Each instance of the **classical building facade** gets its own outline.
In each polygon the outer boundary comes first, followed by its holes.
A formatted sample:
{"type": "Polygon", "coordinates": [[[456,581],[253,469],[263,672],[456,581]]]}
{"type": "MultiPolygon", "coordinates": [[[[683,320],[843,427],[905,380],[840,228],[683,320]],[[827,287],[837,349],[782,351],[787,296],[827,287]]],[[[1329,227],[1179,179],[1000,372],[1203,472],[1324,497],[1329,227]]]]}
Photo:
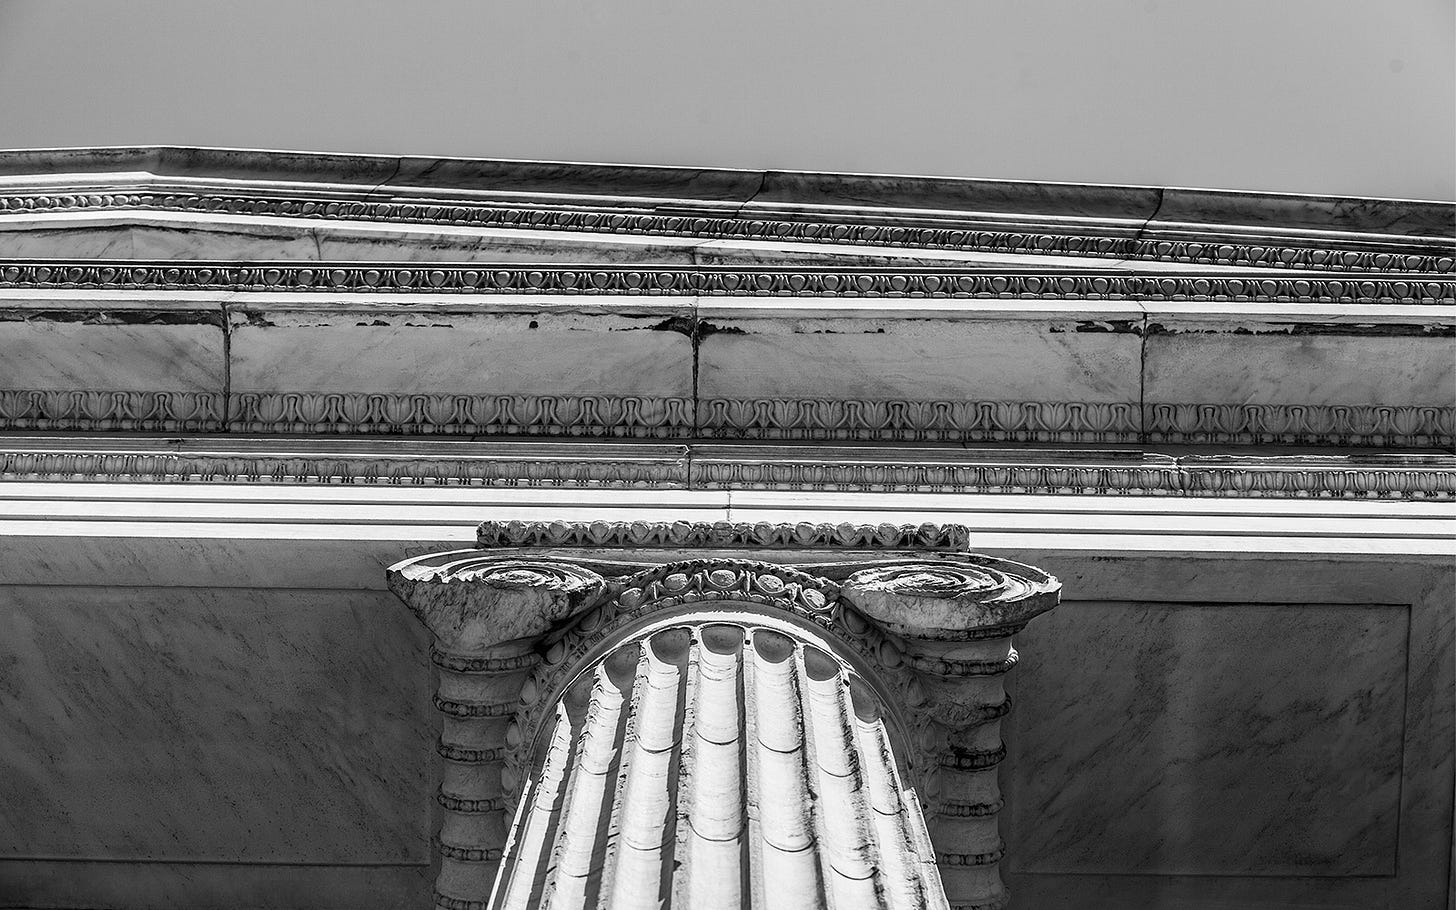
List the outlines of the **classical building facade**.
{"type": "Polygon", "coordinates": [[[1456,724],[1456,246],[1453,205],[1137,187],[159,148],[0,152],[0,843],[0,907],[297,907],[754,906],[1147,907],[1449,907],[1456,724]]]}

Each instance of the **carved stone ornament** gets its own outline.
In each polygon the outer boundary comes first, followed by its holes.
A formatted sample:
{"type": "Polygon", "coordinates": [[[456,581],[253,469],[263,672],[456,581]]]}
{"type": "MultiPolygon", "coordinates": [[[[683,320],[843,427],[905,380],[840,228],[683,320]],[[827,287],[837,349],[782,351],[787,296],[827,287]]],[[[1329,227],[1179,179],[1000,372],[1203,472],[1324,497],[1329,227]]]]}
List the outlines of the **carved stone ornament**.
{"type": "Polygon", "coordinates": [[[706,548],[836,549],[857,548],[876,550],[903,549],[965,551],[970,535],[963,526],[924,524],[918,526],[889,524],[867,525],[799,522],[795,524],[712,522],[563,522],[482,522],[477,531],[477,545],[482,548],[507,547],[596,547],[619,548],[666,547],[687,549],[706,548]]]}
{"type": "Polygon", "coordinates": [[[866,224],[864,215],[849,219],[802,211],[792,220],[757,217],[688,217],[574,206],[489,202],[459,196],[446,205],[370,198],[350,200],[329,196],[240,195],[235,191],[113,192],[89,185],[70,192],[49,190],[0,196],[0,212],[147,211],[279,217],[337,222],[403,223],[736,240],[765,240],[858,246],[977,251],[1004,254],[1075,256],[1107,260],[1129,259],[1205,265],[1343,272],[1451,273],[1456,267],[1449,246],[1407,237],[1405,249],[1360,249],[1319,237],[1303,236],[1298,243],[1285,243],[1283,235],[1265,231],[1250,242],[1248,225],[1235,234],[1191,240],[1180,237],[1112,237],[1033,220],[1010,231],[997,220],[964,213],[932,226],[902,223],[891,217],[866,224]]]}
{"type": "MultiPolygon", "coordinates": [[[[625,438],[836,442],[1206,444],[1347,446],[1382,448],[1449,448],[1456,439],[1456,408],[1440,405],[1200,403],[1070,402],[824,398],[694,398],[657,396],[399,393],[315,391],[221,393],[122,389],[0,389],[0,430],[11,432],[137,432],[258,434],[490,436],[625,438]]],[[[749,465],[738,469],[744,483],[754,483],[758,471],[749,465]]]]}
{"type": "MultiPolygon", "coordinates": [[[[1446,455],[1376,454],[1283,456],[1278,457],[1046,451],[937,450],[930,459],[846,446],[785,446],[768,453],[756,445],[742,452],[696,443],[679,446],[664,455],[642,452],[632,445],[591,441],[541,442],[525,453],[515,443],[471,442],[469,453],[397,454],[389,445],[363,441],[293,442],[289,453],[242,451],[230,440],[202,440],[176,452],[166,440],[20,436],[0,441],[0,480],[308,484],[533,488],[572,486],[607,489],[748,489],[870,492],[989,493],[1276,498],[1456,500],[1456,459],[1446,455]]],[[[4,393],[0,391],[0,420],[4,419],[4,393]]]]}
{"type": "Polygon", "coordinates": [[[991,274],[975,269],[937,268],[848,268],[844,269],[658,265],[650,267],[597,264],[587,267],[434,264],[272,263],[253,266],[227,262],[184,263],[125,260],[109,261],[6,260],[0,263],[0,289],[215,290],[269,290],[337,294],[345,293],[522,294],[716,296],[751,295],[810,297],[1024,298],[1074,300],[1136,299],[1153,301],[1231,299],[1259,302],[1448,305],[1456,298],[1456,282],[1443,275],[1392,278],[1381,276],[1342,277],[1227,276],[1216,273],[1151,275],[1087,274],[1077,271],[991,274]]]}
{"type": "Polygon", "coordinates": [[[389,585],[436,636],[431,658],[441,670],[436,706],[443,715],[439,907],[464,910],[536,904],[584,906],[590,894],[639,895],[670,879],[673,906],[688,906],[725,874],[740,887],[830,892],[847,901],[859,886],[924,905],[1004,907],[996,768],[1005,755],[998,722],[1010,709],[1002,677],[1017,661],[1009,636],[1058,602],[1060,584],[1040,569],[964,552],[968,531],[959,526],[594,522],[487,522],[480,527],[480,548],[412,558],[389,569],[389,585]],[[725,853],[698,835],[711,828],[740,846],[725,853]],[[820,879],[795,870],[793,856],[816,856],[820,879]],[[808,790],[788,785],[801,761],[808,790]],[[805,819],[790,831],[773,819],[805,819]],[[774,803],[773,818],[756,807],[774,803]]]}

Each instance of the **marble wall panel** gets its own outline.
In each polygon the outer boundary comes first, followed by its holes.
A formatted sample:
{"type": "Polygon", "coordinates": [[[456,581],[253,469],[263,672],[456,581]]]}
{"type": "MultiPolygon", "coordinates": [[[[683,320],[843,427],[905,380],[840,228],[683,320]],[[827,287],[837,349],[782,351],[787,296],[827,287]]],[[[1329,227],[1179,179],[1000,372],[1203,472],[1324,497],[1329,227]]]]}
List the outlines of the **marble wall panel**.
{"type": "Polygon", "coordinates": [[[132,227],[133,256],[138,259],[171,260],[210,260],[303,261],[319,259],[316,234],[310,227],[273,223],[263,219],[242,221],[234,224],[198,223],[189,219],[178,219],[169,225],[166,219],[157,219],[162,223],[139,223],[132,227]]]}
{"type": "MultiPolygon", "coordinates": [[[[0,634],[0,863],[0,906],[383,908],[429,900],[428,823],[439,760],[431,748],[437,728],[425,634],[385,591],[295,590],[380,585],[384,566],[406,555],[446,548],[430,542],[97,541],[37,538],[1,551],[0,634]],[[361,705],[378,705],[385,722],[360,730],[361,705]],[[197,743],[177,731],[203,730],[197,743]]],[[[1446,898],[1451,846],[1454,582],[1449,565],[1362,558],[1246,558],[1025,551],[997,553],[1054,571],[1075,597],[1016,636],[1022,660],[1007,680],[1016,706],[1004,723],[1011,754],[1000,775],[1009,803],[1001,818],[1014,907],[1143,910],[1439,907],[1446,898]],[[1139,824],[1163,840],[1128,838],[1139,824]],[[1390,769],[1405,770],[1392,791],[1390,769]]]]}
{"type": "Polygon", "coordinates": [[[690,312],[690,300],[644,315],[621,315],[595,311],[544,312],[527,303],[518,308],[498,306],[492,315],[470,311],[471,303],[444,303],[441,310],[401,312],[402,307],[353,308],[342,312],[311,304],[305,311],[272,310],[266,304],[244,305],[233,313],[232,352],[232,392],[262,391],[385,392],[389,393],[647,396],[692,396],[692,339],[672,327],[672,314],[690,312]]]}
{"type": "Polygon", "coordinates": [[[394,910],[428,906],[434,875],[430,866],[423,864],[371,866],[353,865],[198,863],[6,860],[0,857],[0,906],[23,908],[144,908],[148,910],[237,910],[243,908],[282,910],[394,910]]]}
{"type": "Polygon", "coordinates": [[[427,864],[436,757],[432,746],[438,725],[429,698],[434,685],[425,632],[391,595],[381,592],[236,589],[11,586],[0,588],[0,779],[0,859],[317,864],[427,864]]]}
{"type": "Polygon", "coordinates": [[[1146,403],[1234,403],[1329,405],[1413,405],[1456,406],[1456,341],[1449,337],[1404,336],[1399,337],[1340,334],[1247,334],[1228,327],[1208,333],[1149,335],[1146,346],[1145,395],[1146,403]]]}
{"type": "Polygon", "coordinates": [[[124,224],[78,225],[69,220],[62,225],[46,227],[20,225],[13,219],[0,219],[0,247],[6,258],[25,258],[126,259],[134,257],[131,227],[124,224]]]}
{"type": "Polygon", "coordinates": [[[1008,730],[1012,868],[1018,874],[1202,876],[1395,876],[1405,740],[1408,609],[1406,605],[1070,602],[1034,622],[1016,641],[1026,658],[1015,672],[1013,720],[1008,730]]]}
{"type": "Polygon", "coordinates": [[[705,306],[703,316],[722,331],[706,336],[700,347],[700,393],[704,398],[799,397],[931,400],[1109,402],[1137,402],[1140,337],[1132,331],[1067,321],[1013,320],[742,318],[712,314],[705,306]]]}
{"type": "Polygon", "coordinates": [[[145,309],[48,311],[35,309],[0,312],[0,389],[33,390],[133,390],[219,393],[224,386],[224,338],[220,311],[216,306],[162,310],[145,309]]]}

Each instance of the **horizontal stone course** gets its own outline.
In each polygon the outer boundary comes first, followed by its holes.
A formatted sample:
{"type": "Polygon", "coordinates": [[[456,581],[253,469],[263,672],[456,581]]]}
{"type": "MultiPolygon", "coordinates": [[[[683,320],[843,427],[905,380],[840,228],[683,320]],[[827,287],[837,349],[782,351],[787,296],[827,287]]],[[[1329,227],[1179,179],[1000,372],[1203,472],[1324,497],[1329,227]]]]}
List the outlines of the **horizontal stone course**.
{"type": "Polygon", "coordinates": [[[277,451],[279,442],[265,438],[217,437],[174,441],[15,437],[0,444],[0,479],[412,486],[553,487],[624,489],[778,490],[955,493],[995,493],[1345,499],[1456,499],[1456,455],[1398,455],[1172,456],[1140,451],[902,449],[844,446],[771,447],[714,443],[679,444],[590,442],[445,442],[413,445],[410,452],[390,452],[364,441],[289,443],[290,452],[277,451]]]}

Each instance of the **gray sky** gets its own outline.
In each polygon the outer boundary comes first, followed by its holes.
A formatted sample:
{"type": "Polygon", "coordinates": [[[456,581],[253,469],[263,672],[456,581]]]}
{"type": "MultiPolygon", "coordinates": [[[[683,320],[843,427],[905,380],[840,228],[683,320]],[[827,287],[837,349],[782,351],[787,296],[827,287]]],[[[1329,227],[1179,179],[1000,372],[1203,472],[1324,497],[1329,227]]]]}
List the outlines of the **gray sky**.
{"type": "Polygon", "coordinates": [[[1456,200],[1456,3],[1444,0],[976,0],[945,2],[834,0],[614,0],[610,2],[336,2],[332,0],[143,0],[83,2],[0,0],[0,148],[148,143],[926,174],[1210,187],[1456,200]]]}

